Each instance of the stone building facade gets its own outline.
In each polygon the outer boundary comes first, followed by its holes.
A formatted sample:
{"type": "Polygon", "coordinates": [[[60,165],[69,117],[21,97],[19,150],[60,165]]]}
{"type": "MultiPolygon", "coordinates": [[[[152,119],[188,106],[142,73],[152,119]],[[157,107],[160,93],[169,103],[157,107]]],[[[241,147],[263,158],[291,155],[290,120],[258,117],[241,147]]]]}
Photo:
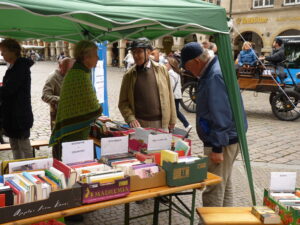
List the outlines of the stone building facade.
{"type": "Polygon", "coordinates": [[[255,42],[256,51],[259,53],[267,53],[271,52],[273,40],[278,36],[300,35],[300,0],[222,0],[221,5],[226,9],[228,16],[231,16],[233,24],[232,37],[233,48],[236,52],[240,50],[243,42],[242,36],[247,41],[255,42]]]}

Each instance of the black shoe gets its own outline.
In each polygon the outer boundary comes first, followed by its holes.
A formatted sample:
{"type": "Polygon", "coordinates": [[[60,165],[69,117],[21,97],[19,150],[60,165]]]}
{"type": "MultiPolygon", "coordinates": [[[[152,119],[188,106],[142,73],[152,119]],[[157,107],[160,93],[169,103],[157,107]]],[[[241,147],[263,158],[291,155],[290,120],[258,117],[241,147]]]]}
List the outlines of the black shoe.
{"type": "Polygon", "coordinates": [[[64,221],[75,222],[83,222],[84,218],[85,217],[81,214],[76,214],[78,215],[74,215],[68,216],[64,218],[66,220],[64,221]]]}

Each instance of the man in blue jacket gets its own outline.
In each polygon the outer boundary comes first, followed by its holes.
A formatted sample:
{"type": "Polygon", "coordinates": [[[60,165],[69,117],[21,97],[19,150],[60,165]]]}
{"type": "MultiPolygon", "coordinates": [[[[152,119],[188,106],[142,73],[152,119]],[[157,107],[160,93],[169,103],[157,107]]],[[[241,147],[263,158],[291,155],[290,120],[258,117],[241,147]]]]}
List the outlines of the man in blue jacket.
{"type": "MultiPolygon", "coordinates": [[[[240,150],[236,129],[226,87],[224,81],[217,56],[210,57],[207,51],[194,41],[185,45],[181,52],[181,61],[182,67],[199,79],[198,92],[197,96],[196,123],[197,132],[204,145],[204,154],[209,157],[208,164],[208,171],[223,177],[223,182],[217,185],[207,187],[203,194],[203,206],[213,206],[220,207],[233,205],[233,196],[231,176],[233,164],[240,150]]],[[[246,115],[245,117],[245,128],[247,128],[246,115]]]]}

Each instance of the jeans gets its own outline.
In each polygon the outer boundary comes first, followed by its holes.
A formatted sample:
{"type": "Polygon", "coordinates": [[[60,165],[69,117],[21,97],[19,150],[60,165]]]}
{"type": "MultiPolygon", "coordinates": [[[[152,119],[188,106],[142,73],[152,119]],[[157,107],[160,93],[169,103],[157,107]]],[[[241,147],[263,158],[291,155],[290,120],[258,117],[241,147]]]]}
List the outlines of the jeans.
{"type": "Polygon", "coordinates": [[[187,121],[185,117],[179,110],[179,104],[181,99],[175,99],[175,104],[176,108],[177,118],[181,121],[185,128],[189,126],[189,122],[187,121]]]}

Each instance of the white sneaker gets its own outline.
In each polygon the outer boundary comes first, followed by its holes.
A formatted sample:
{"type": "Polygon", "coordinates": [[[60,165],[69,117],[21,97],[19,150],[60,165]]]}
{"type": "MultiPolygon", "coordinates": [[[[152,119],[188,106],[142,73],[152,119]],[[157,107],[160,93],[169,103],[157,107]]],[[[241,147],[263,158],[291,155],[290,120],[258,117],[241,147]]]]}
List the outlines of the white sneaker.
{"type": "Polygon", "coordinates": [[[187,131],[185,132],[189,133],[192,128],[192,126],[190,125],[184,129],[187,131]]]}

